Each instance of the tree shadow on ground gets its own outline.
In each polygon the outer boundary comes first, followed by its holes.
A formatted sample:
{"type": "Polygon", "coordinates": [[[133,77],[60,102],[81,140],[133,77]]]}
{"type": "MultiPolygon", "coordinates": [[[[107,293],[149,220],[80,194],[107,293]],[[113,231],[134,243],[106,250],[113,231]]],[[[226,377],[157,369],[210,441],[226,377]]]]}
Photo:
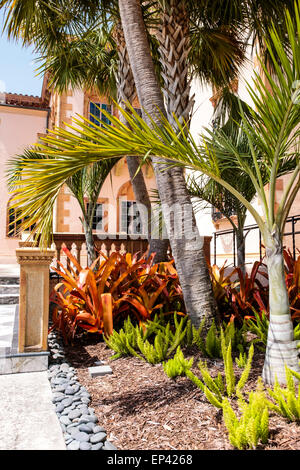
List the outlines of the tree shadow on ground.
{"type": "Polygon", "coordinates": [[[96,405],[112,406],[112,410],[127,416],[143,412],[149,407],[153,410],[175,403],[185,395],[187,400],[193,399],[198,401],[202,401],[201,395],[193,383],[185,379],[179,382],[173,381],[169,383],[163,383],[151,386],[147,386],[142,389],[134,390],[127,392],[120,391],[120,394],[115,394],[110,398],[102,398],[100,402],[94,401],[95,406],[96,405]]]}

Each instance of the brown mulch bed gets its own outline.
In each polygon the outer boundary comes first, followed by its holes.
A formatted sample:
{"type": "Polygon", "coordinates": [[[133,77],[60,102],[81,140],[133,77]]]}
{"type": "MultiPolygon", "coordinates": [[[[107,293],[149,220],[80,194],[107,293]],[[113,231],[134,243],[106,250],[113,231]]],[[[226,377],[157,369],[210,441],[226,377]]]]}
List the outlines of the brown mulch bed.
{"type": "MultiPolygon", "coordinates": [[[[204,395],[189,379],[182,377],[172,380],[166,376],[160,364],[154,366],[133,357],[126,357],[111,361],[112,351],[101,341],[93,339],[78,341],[72,346],[66,346],[65,350],[67,359],[77,370],[78,381],[87,388],[92,398],[91,406],[95,411],[101,425],[106,428],[109,439],[119,450],[233,450],[228,440],[221,413],[207,401],[204,395]],[[114,374],[91,379],[88,372],[88,367],[93,366],[97,360],[102,360],[111,366],[114,374]]],[[[268,445],[263,448],[266,450],[300,450],[300,438],[299,425],[288,422],[280,416],[272,414],[270,418],[270,436],[268,445]]],[[[256,352],[250,377],[247,386],[248,391],[255,388],[257,379],[261,374],[264,355],[256,352]]],[[[207,360],[211,374],[216,374],[224,368],[221,360],[207,360]]],[[[196,365],[201,356],[197,350],[193,355],[195,367],[192,369],[197,373],[196,365]]]]}

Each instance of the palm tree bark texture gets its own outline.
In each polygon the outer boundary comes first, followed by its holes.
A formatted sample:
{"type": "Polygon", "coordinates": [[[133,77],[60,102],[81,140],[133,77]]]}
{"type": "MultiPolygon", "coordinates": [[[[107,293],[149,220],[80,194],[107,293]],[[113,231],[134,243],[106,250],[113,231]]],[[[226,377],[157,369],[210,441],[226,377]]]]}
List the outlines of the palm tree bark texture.
{"type": "MultiPolygon", "coordinates": [[[[151,203],[145,182],[143,174],[140,168],[140,157],[126,157],[129,173],[139,211],[143,219],[142,224],[147,227],[147,235],[149,242],[149,255],[155,252],[155,262],[159,262],[166,261],[169,244],[169,239],[152,238],[151,233],[151,203]]],[[[125,41],[122,24],[118,21],[114,34],[116,41],[118,52],[118,68],[117,83],[118,101],[119,105],[127,111],[126,106],[127,101],[132,105],[136,95],[136,89],[125,41]]],[[[128,126],[127,122],[122,114],[118,117],[122,123],[128,126]]]]}
{"type": "MultiPolygon", "coordinates": [[[[203,238],[200,237],[182,169],[178,168],[171,168],[167,165],[162,163],[161,159],[153,156],[152,160],[162,207],[163,216],[180,281],[187,311],[194,325],[198,326],[205,315],[209,324],[216,314],[216,307],[203,250],[203,238]],[[178,227],[183,229],[179,237],[175,232],[178,227]],[[173,209],[176,223],[171,219],[173,209]]],[[[139,100],[143,110],[147,113],[145,117],[146,122],[148,113],[156,123],[160,122],[160,113],[166,114],[161,90],[155,72],[143,19],[139,0],[119,0],[119,9],[126,43],[139,100]]]]}
{"type": "Polygon", "coordinates": [[[265,236],[266,256],[268,269],[269,283],[270,320],[268,332],[267,345],[262,377],[265,383],[270,384],[274,384],[274,377],[276,376],[279,383],[286,384],[285,365],[296,372],[300,372],[297,346],[297,342],[294,338],[294,334],[293,323],[291,319],[289,299],[285,281],[284,262],[282,252],[282,236],[276,226],[274,226],[273,232],[265,236]]]}
{"type": "Polygon", "coordinates": [[[161,59],[162,70],[161,74],[163,79],[164,85],[162,90],[165,100],[165,106],[169,122],[176,128],[176,122],[174,119],[174,114],[182,124],[183,120],[188,123],[194,103],[194,98],[190,96],[191,86],[191,81],[188,75],[189,71],[188,56],[190,51],[189,30],[189,19],[186,7],[186,1],[182,0],[166,0],[164,3],[164,8],[161,15],[161,22],[157,34],[157,38],[159,42],[159,51],[161,59]]]}

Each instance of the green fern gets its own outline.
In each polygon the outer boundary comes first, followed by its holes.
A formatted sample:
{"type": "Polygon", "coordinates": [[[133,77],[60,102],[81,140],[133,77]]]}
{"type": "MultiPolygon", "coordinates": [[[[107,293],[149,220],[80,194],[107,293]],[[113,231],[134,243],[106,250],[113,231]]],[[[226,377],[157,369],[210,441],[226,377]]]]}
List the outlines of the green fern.
{"type": "Polygon", "coordinates": [[[234,323],[224,324],[223,323],[223,327],[217,327],[214,320],[208,330],[205,338],[202,337],[203,325],[200,326],[200,332],[193,334],[196,338],[195,343],[203,354],[208,357],[213,358],[222,358],[221,331],[223,331],[226,347],[231,343],[232,350],[236,350],[242,352],[244,352],[246,346],[246,342],[244,336],[246,331],[244,327],[239,329],[235,327],[234,323]]]}
{"type": "Polygon", "coordinates": [[[236,365],[240,368],[243,369],[245,368],[247,361],[247,355],[244,351],[244,353],[240,352],[239,357],[236,357],[235,360],[236,365]]]}
{"type": "Polygon", "coordinates": [[[300,422],[300,395],[299,384],[297,386],[294,379],[294,376],[299,382],[300,378],[300,374],[296,372],[291,370],[285,365],[286,379],[287,385],[285,388],[280,386],[276,377],[274,386],[273,390],[268,388],[268,393],[275,403],[268,401],[268,405],[270,409],[281,415],[286,418],[290,421],[300,422]]]}
{"type": "Polygon", "coordinates": [[[189,371],[193,364],[193,357],[189,360],[185,359],[181,349],[179,345],[173,358],[168,360],[167,362],[163,362],[163,369],[167,376],[173,379],[177,377],[185,374],[188,369],[189,371]]]}
{"type": "Polygon", "coordinates": [[[297,340],[297,347],[300,348],[300,323],[298,323],[295,328],[294,331],[294,338],[296,342],[297,340]]]}
{"type": "Polygon", "coordinates": [[[241,414],[241,418],[238,418],[226,397],[222,403],[224,423],[228,431],[230,443],[237,449],[255,449],[259,443],[266,444],[268,440],[269,432],[269,417],[267,401],[264,393],[258,383],[258,389],[254,392],[250,392],[249,397],[249,402],[247,403],[243,400],[239,400],[239,410],[241,414]]]}
{"type": "Polygon", "coordinates": [[[103,337],[108,347],[114,350],[116,354],[112,355],[113,360],[125,355],[132,355],[153,364],[159,363],[170,357],[176,350],[178,346],[193,342],[192,336],[193,332],[191,323],[187,316],[182,317],[178,320],[178,315],[174,313],[173,321],[174,325],[172,326],[170,321],[166,323],[164,318],[160,315],[156,315],[152,321],[148,321],[143,328],[137,325],[133,325],[129,317],[125,321],[122,329],[118,332],[114,330],[112,334],[109,338],[103,337]]]}
{"type": "Polygon", "coordinates": [[[231,350],[231,343],[226,347],[224,334],[221,329],[221,345],[224,367],[224,379],[220,372],[214,379],[211,375],[208,369],[207,364],[201,361],[197,364],[201,374],[201,379],[197,377],[190,371],[186,372],[187,377],[195,383],[195,385],[203,391],[210,403],[219,408],[222,408],[222,399],[224,396],[231,397],[236,396],[242,399],[242,391],[246,384],[250,373],[254,352],[254,347],[252,343],[250,347],[244,369],[238,381],[234,372],[231,350]]]}

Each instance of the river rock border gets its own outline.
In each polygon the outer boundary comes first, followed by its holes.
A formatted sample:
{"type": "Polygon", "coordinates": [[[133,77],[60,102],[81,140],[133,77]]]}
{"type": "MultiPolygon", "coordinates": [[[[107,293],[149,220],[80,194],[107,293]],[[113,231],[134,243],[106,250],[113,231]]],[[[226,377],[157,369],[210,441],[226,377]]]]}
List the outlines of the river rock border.
{"type": "Polygon", "coordinates": [[[99,424],[93,408],[89,407],[91,397],[86,388],[79,383],[75,369],[66,361],[63,344],[57,333],[53,331],[48,334],[48,346],[50,353],[48,375],[53,396],[52,401],[55,407],[55,411],[58,417],[65,441],[67,450],[118,450],[111,442],[107,440],[107,431],[99,424]]]}

